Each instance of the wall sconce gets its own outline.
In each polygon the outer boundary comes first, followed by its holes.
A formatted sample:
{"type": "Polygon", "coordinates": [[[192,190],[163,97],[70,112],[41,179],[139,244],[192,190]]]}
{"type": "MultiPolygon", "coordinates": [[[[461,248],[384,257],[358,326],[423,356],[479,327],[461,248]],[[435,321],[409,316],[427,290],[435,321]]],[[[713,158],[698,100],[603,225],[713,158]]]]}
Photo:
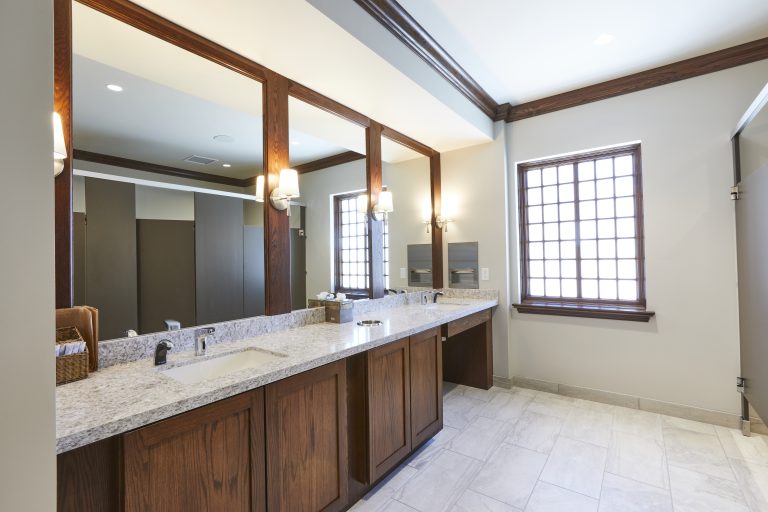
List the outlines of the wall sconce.
{"type": "Polygon", "coordinates": [[[293,169],[281,169],[279,177],[278,187],[274,189],[270,195],[270,201],[273,207],[279,210],[287,210],[287,215],[290,216],[290,200],[296,198],[300,197],[297,171],[293,169]]]}
{"type": "Polygon", "coordinates": [[[454,220],[447,217],[443,217],[441,214],[436,216],[435,222],[436,226],[440,229],[442,229],[446,232],[448,232],[448,224],[454,220]]]}
{"type": "Polygon", "coordinates": [[[255,188],[256,186],[255,195],[256,201],[262,203],[264,202],[264,191],[265,179],[264,175],[260,175],[256,177],[256,183],[255,188]]]}
{"type": "Polygon", "coordinates": [[[67,157],[66,145],[64,137],[62,119],[58,113],[54,112],[52,115],[53,131],[53,142],[54,176],[60,175],[64,168],[64,162],[67,157]]]}
{"type": "MultiPolygon", "coordinates": [[[[394,212],[393,203],[393,195],[391,191],[385,190],[379,191],[378,203],[371,208],[371,215],[374,220],[380,221],[386,219],[387,214],[394,212]]],[[[369,198],[368,194],[362,194],[357,197],[357,209],[359,213],[367,214],[369,198]]]]}

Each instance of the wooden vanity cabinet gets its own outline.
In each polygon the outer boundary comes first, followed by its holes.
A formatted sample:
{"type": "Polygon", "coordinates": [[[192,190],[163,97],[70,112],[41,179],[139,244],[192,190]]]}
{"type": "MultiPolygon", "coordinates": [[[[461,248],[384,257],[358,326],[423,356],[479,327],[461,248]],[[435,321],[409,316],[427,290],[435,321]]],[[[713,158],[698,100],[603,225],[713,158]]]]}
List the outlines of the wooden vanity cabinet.
{"type": "Polygon", "coordinates": [[[265,393],[266,419],[267,502],[269,511],[295,511],[300,512],[333,511],[344,509],[348,503],[346,369],[346,360],[340,360],[267,385],[265,393]]]}
{"type": "Polygon", "coordinates": [[[144,511],[182,512],[195,511],[236,511],[261,512],[265,510],[264,437],[264,393],[262,387],[127,433],[123,437],[123,487],[125,512],[144,511]]]}
{"type": "Polygon", "coordinates": [[[349,402],[357,408],[350,413],[350,448],[364,453],[350,453],[351,464],[350,481],[355,490],[364,491],[401,462],[417,447],[442,429],[442,373],[441,340],[440,331],[436,328],[369,350],[364,358],[349,358],[349,365],[354,381],[349,387],[349,402]],[[358,391],[363,387],[367,394],[363,397],[358,391]]]}
{"type": "Polygon", "coordinates": [[[489,390],[493,384],[492,309],[488,309],[450,322],[442,326],[442,335],[446,338],[443,349],[443,367],[444,379],[448,382],[489,390]]]}

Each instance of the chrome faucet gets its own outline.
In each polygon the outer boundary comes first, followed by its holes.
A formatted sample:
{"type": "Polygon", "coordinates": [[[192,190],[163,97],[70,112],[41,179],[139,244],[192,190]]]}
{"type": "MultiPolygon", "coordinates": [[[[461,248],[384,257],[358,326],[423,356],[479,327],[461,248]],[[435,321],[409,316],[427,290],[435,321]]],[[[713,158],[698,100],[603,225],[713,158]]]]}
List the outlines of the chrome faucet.
{"type": "Polygon", "coordinates": [[[204,327],[206,328],[197,329],[195,332],[195,356],[202,356],[206,354],[208,337],[215,332],[215,327],[204,327]]]}

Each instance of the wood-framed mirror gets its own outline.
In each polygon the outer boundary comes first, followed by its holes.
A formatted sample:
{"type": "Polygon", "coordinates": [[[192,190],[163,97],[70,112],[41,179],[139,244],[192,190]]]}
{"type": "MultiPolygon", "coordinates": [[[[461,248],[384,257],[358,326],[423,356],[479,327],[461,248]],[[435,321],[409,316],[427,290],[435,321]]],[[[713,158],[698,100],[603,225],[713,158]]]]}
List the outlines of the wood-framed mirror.
{"type": "MultiPolygon", "coordinates": [[[[367,154],[365,159],[356,160],[357,165],[364,167],[365,187],[355,188],[356,192],[363,190],[373,199],[377,199],[382,183],[381,134],[430,158],[430,190],[433,212],[439,203],[440,191],[439,153],[426,146],[296,82],[126,0],[55,0],[55,109],[63,119],[67,155],[63,171],[56,179],[56,301],[59,308],[69,307],[80,302],[92,302],[87,294],[82,296],[82,276],[88,273],[88,264],[77,260],[81,250],[87,251],[87,231],[85,249],[75,244],[79,235],[73,236],[73,227],[82,231],[82,225],[73,225],[73,214],[78,208],[88,213],[88,188],[96,195],[98,188],[86,186],[86,179],[108,181],[110,185],[124,184],[126,179],[134,180],[134,215],[149,205],[152,217],[159,215],[158,211],[172,204],[187,211],[185,216],[177,213],[160,218],[134,218],[134,222],[145,221],[191,221],[194,217],[196,197],[214,200],[234,200],[242,202],[242,232],[248,231],[248,226],[258,228],[258,219],[262,219],[263,250],[254,249],[263,259],[263,292],[243,293],[243,315],[264,313],[269,315],[289,312],[294,305],[291,295],[290,248],[290,220],[285,212],[274,209],[269,203],[269,195],[278,184],[279,171],[292,165],[300,167],[303,162],[290,160],[289,103],[295,99],[350,122],[364,132],[363,144],[347,150],[367,154]],[[230,73],[237,77],[226,80],[214,90],[197,91],[198,95],[214,95],[202,99],[253,119],[261,115],[262,122],[260,128],[254,125],[246,137],[230,135],[236,129],[216,126],[215,116],[197,124],[209,129],[208,144],[219,144],[218,148],[234,149],[239,140],[248,140],[249,157],[240,163],[235,153],[225,151],[218,155],[210,156],[211,151],[189,149],[189,156],[207,156],[217,161],[207,165],[220,165],[220,172],[205,172],[215,177],[201,190],[179,190],[165,186],[195,186],[200,183],[184,173],[187,164],[163,159],[149,152],[153,142],[152,129],[159,129],[163,123],[153,121],[143,129],[137,115],[141,110],[127,116],[126,108],[111,110],[109,106],[83,103],[96,98],[95,93],[80,93],[88,88],[79,84],[81,72],[85,78],[93,71],[91,86],[108,100],[127,96],[128,88],[121,92],[109,90],[106,86],[119,81],[99,77],[96,69],[89,70],[86,59],[96,62],[92,68],[109,68],[110,63],[101,61],[92,54],[82,54],[80,36],[72,31],[78,27],[76,19],[84,9],[92,10],[117,28],[113,34],[110,28],[99,35],[103,48],[91,51],[108,51],[111,37],[130,30],[141,33],[145,38],[166,46],[166,52],[181,52],[180,62],[192,62],[196,59],[198,68],[216,69],[214,76],[230,73]],[[133,151],[99,149],[114,147],[99,139],[103,134],[86,132],[79,118],[84,115],[81,106],[93,116],[101,114],[101,127],[107,119],[113,119],[116,128],[121,124],[126,139],[131,139],[133,151]],[[261,173],[265,175],[264,203],[255,202],[255,176],[261,173]],[[245,106],[228,104],[234,97],[253,96],[254,102],[245,106]],[[139,133],[135,139],[129,137],[126,126],[130,121],[139,133]],[[263,152],[259,159],[256,137],[262,141],[263,152]],[[101,159],[97,156],[110,154],[124,160],[101,159]],[[125,176],[119,176],[114,167],[129,169],[125,176]],[[151,175],[151,184],[135,182],[151,175]],[[136,187],[148,187],[149,192],[142,188],[137,200],[136,187]],[[152,140],[142,143],[142,132],[152,140]],[[240,94],[228,95],[229,90],[241,90],[240,94]],[[153,164],[142,168],[134,162],[153,164]],[[215,135],[226,136],[213,141],[215,135]],[[73,196],[78,207],[73,209],[73,196]],[[89,172],[103,175],[85,175],[89,172]],[[251,86],[252,92],[244,91],[251,86]]],[[[162,66],[162,59],[152,57],[145,65],[156,65],[154,70],[140,72],[129,65],[123,72],[144,79],[169,94],[175,88],[177,96],[196,97],[195,86],[200,85],[199,80],[179,80],[174,74],[172,65],[162,66]]],[[[383,295],[385,287],[383,262],[380,270],[378,261],[383,260],[383,241],[369,244],[370,283],[368,296],[375,298],[383,295]]],[[[135,322],[118,321],[111,334],[119,335],[134,323],[137,332],[165,328],[165,323],[158,327],[159,318],[173,320],[178,313],[159,313],[150,321],[151,327],[142,328],[138,317],[141,306],[137,304],[135,322]]],[[[435,243],[441,236],[441,231],[432,229],[432,259],[440,268],[433,283],[434,288],[442,286],[442,243],[435,243]]],[[[248,255],[243,248],[243,279],[247,279],[246,261],[259,268],[258,255],[248,255]]],[[[229,317],[187,317],[181,326],[229,317]]],[[[378,240],[382,224],[378,221],[370,221],[370,236],[378,240]]],[[[151,113],[156,117],[163,113],[173,119],[169,109],[160,108],[151,113]]],[[[116,41],[117,50],[129,51],[132,46],[116,41]]],[[[136,281],[140,281],[139,272],[149,266],[137,264],[136,281]]],[[[160,233],[156,239],[170,243],[170,237],[160,233]]],[[[193,303],[197,315],[197,296],[194,301],[188,301],[187,308],[193,303]]],[[[97,208],[97,199],[91,199],[91,210],[97,208]]],[[[130,234],[118,238],[123,241],[132,239],[130,234]]],[[[130,63],[130,53],[123,56],[130,63]]],[[[243,239],[255,237],[244,233],[243,239]]],[[[137,283],[136,298],[141,293],[137,283]]],[[[120,71],[120,65],[110,66],[120,71]]],[[[101,339],[111,336],[105,332],[101,339]]],[[[309,193],[311,186],[303,188],[309,193]]],[[[137,248],[136,261],[140,258],[137,248]]],[[[311,295],[309,287],[305,294],[311,295]]]]}

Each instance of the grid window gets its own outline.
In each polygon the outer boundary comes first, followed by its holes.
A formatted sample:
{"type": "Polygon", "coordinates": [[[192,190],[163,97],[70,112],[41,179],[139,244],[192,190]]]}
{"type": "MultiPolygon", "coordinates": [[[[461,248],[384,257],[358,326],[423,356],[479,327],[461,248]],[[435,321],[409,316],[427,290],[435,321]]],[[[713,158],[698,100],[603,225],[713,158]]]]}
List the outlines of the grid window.
{"type": "Polygon", "coordinates": [[[518,166],[520,198],[521,246],[523,276],[522,297],[524,303],[552,302],[578,304],[645,306],[643,255],[640,148],[638,144],[550,160],[526,163],[518,166]]]}
{"type": "MultiPolygon", "coordinates": [[[[335,250],[335,287],[337,292],[357,294],[368,294],[370,284],[369,265],[368,227],[367,215],[359,212],[357,204],[359,193],[352,193],[335,196],[334,201],[335,250]]],[[[384,272],[385,288],[389,288],[389,234],[388,223],[385,219],[383,226],[384,272]]]]}

